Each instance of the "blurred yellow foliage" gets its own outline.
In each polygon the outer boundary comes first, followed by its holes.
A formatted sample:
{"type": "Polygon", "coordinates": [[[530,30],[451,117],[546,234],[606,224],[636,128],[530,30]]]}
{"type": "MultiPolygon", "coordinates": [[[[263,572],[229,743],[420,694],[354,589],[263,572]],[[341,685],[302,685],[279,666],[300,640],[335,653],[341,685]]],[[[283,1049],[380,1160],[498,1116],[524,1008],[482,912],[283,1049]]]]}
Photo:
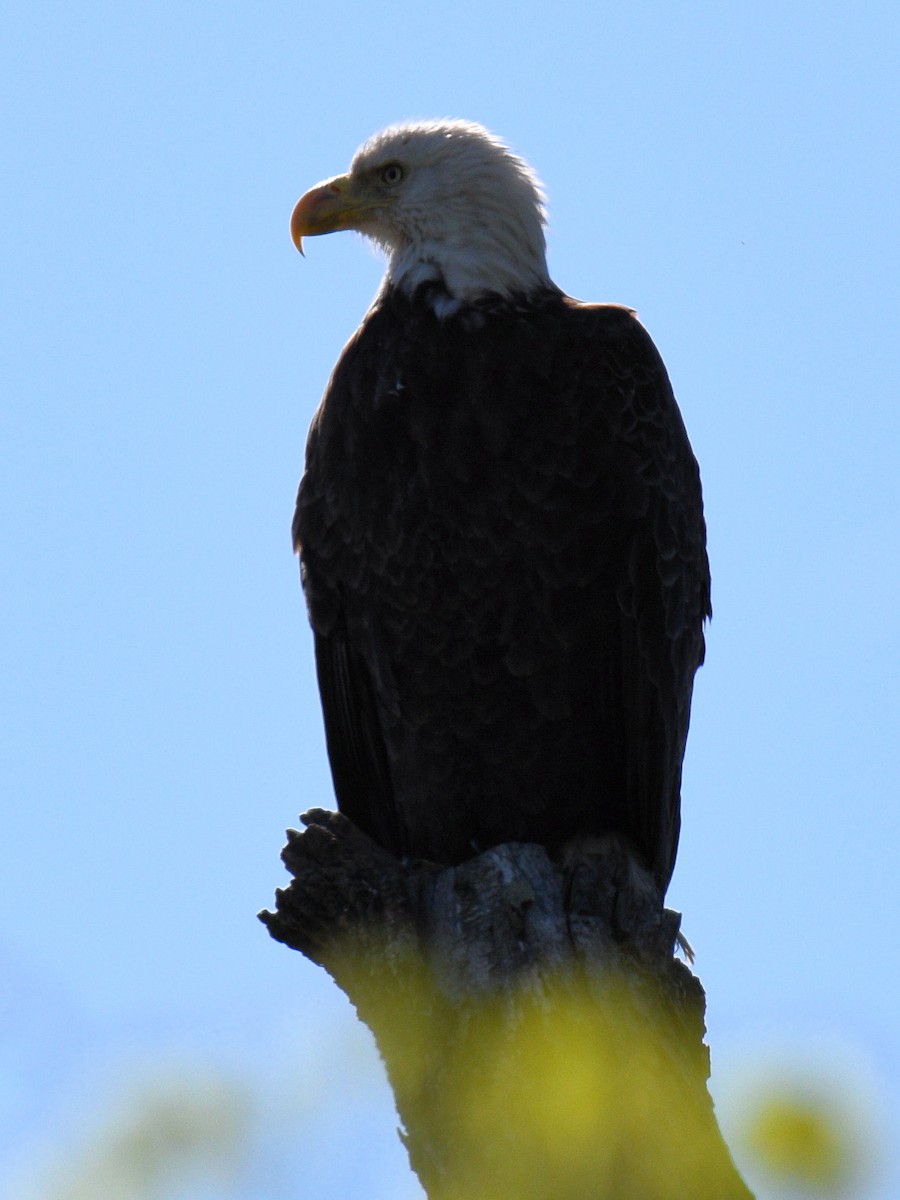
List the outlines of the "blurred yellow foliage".
{"type": "Polygon", "coordinates": [[[692,1198],[746,1195],[734,1187],[737,1177],[719,1138],[710,1103],[703,1089],[704,1063],[685,1062],[683,1045],[693,1043],[673,1028],[671,1011],[655,1000],[651,989],[635,990],[626,979],[608,982],[601,998],[585,978],[568,975],[476,1004],[467,1003],[442,1022],[440,997],[421,982],[423,974],[413,971],[403,1005],[374,996],[361,1014],[372,1023],[391,1074],[401,1116],[419,1133],[427,1124],[444,1152],[452,1148],[453,1190],[440,1194],[453,1200],[595,1200],[599,1196],[616,1196],[618,1200],[683,1200],[690,1185],[692,1198]]]}
{"type": "Polygon", "coordinates": [[[790,1098],[777,1096],[764,1103],[754,1117],[748,1132],[749,1145],[772,1172],[794,1176],[799,1180],[819,1188],[843,1187],[851,1168],[850,1149],[832,1113],[825,1111],[821,1105],[790,1098]]]}
{"type": "Polygon", "coordinates": [[[855,1105],[850,1090],[835,1086],[826,1092],[823,1086],[798,1081],[784,1082],[773,1078],[747,1106],[744,1114],[742,1141],[772,1184],[802,1189],[805,1195],[860,1200],[878,1167],[870,1118],[855,1105]]]}
{"type": "Polygon", "coordinates": [[[249,1092],[233,1080],[179,1073],[125,1086],[115,1100],[115,1112],[85,1133],[83,1142],[50,1163],[31,1189],[23,1189],[23,1196],[44,1200],[151,1200],[168,1195],[191,1179],[217,1179],[224,1184],[238,1171],[247,1149],[250,1106],[249,1092]]]}

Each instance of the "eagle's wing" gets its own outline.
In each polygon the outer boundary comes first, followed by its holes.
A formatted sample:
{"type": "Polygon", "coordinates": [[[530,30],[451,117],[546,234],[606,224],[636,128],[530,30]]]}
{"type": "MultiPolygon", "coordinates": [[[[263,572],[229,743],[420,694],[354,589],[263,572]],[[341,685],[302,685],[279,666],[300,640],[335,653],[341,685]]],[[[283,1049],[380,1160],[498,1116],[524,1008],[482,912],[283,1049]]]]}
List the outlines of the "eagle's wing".
{"type": "MultiPolygon", "coordinates": [[[[679,835],[681,770],[688,730],[694,673],[704,658],[703,621],[711,615],[709,575],[699,473],[662,359],[642,325],[624,310],[597,306],[593,310],[604,335],[597,340],[599,359],[592,367],[602,381],[603,403],[613,420],[614,522],[623,526],[626,537],[616,571],[617,669],[603,673],[609,689],[605,706],[619,711],[624,727],[624,770],[629,809],[626,819],[663,887],[668,883],[675,861],[679,835]]],[[[586,317],[592,306],[582,307],[586,317]]]]}
{"type": "MultiPolygon", "coordinates": [[[[341,420],[325,422],[326,402],[339,409],[345,396],[349,407],[361,400],[366,409],[366,365],[373,353],[359,346],[365,324],[348,343],[331,378],[322,404],[311,425],[306,449],[306,470],[300,484],[292,529],[294,548],[301,558],[302,580],[315,641],[316,670],[325,727],[328,755],[339,808],[362,830],[391,853],[403,853],[385,743],[370,671],[363,654],[350,636],[337,565],[348,552],[335,512],[345,503],[354,504],[354,480],[341,477],[342,447],[333,440],[341,438],[341,420]],[[363,364],[363,378],[354,386],[355,361],[363,364]]],[[[354,560],[365,561],[364,549],[354,560]]]]}
{"type": "Polygon", "coordinates": [[[336,793],[343,813],[384,848],[398,855],[402,852],[385,747],[374,699],[369,671],[363,658],[349,646],[345,623],[342,618],[327,636],[315,632],[316,669],[324,719],[328,753],[336,793]]]}

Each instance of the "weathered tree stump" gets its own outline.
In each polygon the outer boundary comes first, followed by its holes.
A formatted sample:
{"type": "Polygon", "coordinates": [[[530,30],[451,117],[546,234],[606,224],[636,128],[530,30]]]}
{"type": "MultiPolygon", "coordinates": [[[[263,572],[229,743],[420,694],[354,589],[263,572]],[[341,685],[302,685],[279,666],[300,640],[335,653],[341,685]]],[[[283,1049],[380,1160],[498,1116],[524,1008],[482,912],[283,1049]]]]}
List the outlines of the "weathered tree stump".
{"type": "Polygon", "coordinates": [[[699,982],[674,952],[681,918],[661,905],[651,880],[617,838],[591,845],[574,864],[559,865],[540,845],[501,845],[456,867],[400,862],[377,846],[339,813],[314,809],[303,817],[305,832],[291,832],[282,856],[294,880],[276,897],[276,912],[259,914],[273,936],[325,967],[375,1035],[393,1090],[411,1164],[431,1200],[750,1200],[721,1136],[707,1089],[709,1058],[703,1041],[705,997],[699,982]]]}

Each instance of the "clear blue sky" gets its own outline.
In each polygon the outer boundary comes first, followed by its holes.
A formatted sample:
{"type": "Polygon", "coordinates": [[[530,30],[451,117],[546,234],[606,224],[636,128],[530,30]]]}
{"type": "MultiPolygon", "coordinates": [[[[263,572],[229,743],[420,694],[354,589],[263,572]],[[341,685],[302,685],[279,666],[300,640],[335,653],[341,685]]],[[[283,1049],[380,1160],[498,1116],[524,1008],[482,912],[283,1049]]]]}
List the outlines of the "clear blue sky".
{"type": "MultiPolygon", "coordinates": [[[[88,1143],[135,1081],[171,1066],[186,1076],[251,1082],[254,1138],[272,1142],[235,1197],[416,1197],[384,1089],[347,1005],[314,967],[270,941],[253,916],[284,878],[278,859],[284,826],[332,796],[289,524],[307,427],[331,367],[378,285],[380,260],[352,234],[310,241],[305,262],[288,240],[288,216],[300,191],[345,167],[358,143],[381,125],[408,116],[462,116],[488,124],[534,164],[550,193],[550,271],[571,295],[636,306],[667,361],[703,472],[716,610],[696,695],[684,790],[684,833],[669,903],[681,910],[708,995],[714,1090],[727,1117],[761,1070],[814,1077],[862,1098],[886,1143],[900,1140],[898,797],[900,778],[898,231],[900,9],[893,3],[708,3],[410,4],[7,2],[3,9],[2,166],[0,174],[2,659],[0,786],[0,1183],[18,1196],[50,1196],[42,1165],[63,1147],[88,1143]]],[[[891,1152],[872,1197],[900,1195],[891,1152]]]]}

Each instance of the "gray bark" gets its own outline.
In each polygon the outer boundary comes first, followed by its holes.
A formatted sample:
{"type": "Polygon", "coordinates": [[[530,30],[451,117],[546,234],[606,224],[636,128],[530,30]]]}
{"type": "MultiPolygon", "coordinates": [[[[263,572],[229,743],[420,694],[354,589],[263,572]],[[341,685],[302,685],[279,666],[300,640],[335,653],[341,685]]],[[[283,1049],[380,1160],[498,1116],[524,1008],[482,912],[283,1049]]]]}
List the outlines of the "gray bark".
{"type": "Polygon", "coordinates": [[[707,1088],[710,1061],[704,1039],[705,996],[699,981],[674,953],[681,917],[662,907],[651,879],[617,838],[594,842],[562,865],[538,845],[502,845],[454,867],[398,862],[338,813],[314,809],[302,818],[307,829],[291,833],[282,857],[294,880],[276,896],[276,911],[259,914],[273,936],[327,969],[375,1036],[393,1091],[411,1164],[430,1200],[752,1200],[721,1137],[707,1088]]]}

